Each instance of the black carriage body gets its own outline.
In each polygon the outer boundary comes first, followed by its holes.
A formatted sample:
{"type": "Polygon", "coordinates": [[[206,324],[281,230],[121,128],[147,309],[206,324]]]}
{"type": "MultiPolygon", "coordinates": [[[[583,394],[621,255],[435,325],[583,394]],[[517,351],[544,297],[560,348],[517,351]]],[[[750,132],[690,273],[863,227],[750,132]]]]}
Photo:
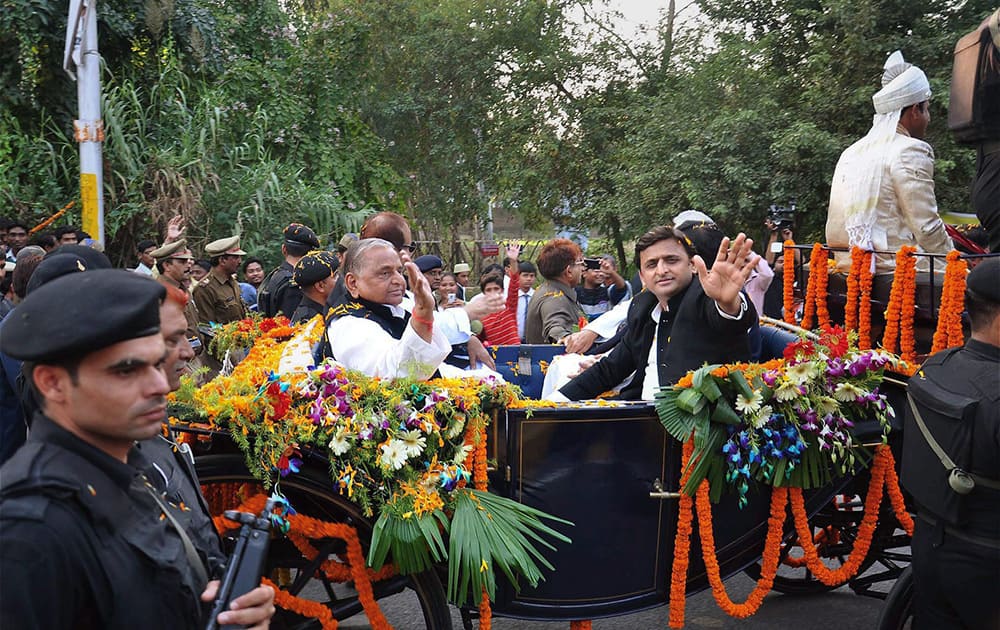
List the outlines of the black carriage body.
{"type": "MultiPolygon", "coordinates": [[[[518,501],[574,522],[576,526],[559,528],[574,541],[544,554],[555,567],[535,589],[525,585],[518,593],[512,584],[501,582],[493,609],[496,615],[538,620],[587,619],[622,615],[668,603],[669,586],[678,511],[678,500],[650,498],[655,479],[661,480],[664,491],[678,491],[682,446],[663,429],[652,404],[641,403],[618,406],[583,406],[509,410],[493,436],[499,438],[494,490],[518,501]]],[[[734,494],[728,494],[712,509],[716,551],[723,577],[734,575],[759,558],[763,547],[769,513],[769,488],[761,488],[741,510],[734,494]]],[[[696,526],[692,539],[687,593],[695,593],[708,587],[696,526]]],[[[807,510],[814,513],[840,490],[840,484],[807,494],[807,510]]]]}

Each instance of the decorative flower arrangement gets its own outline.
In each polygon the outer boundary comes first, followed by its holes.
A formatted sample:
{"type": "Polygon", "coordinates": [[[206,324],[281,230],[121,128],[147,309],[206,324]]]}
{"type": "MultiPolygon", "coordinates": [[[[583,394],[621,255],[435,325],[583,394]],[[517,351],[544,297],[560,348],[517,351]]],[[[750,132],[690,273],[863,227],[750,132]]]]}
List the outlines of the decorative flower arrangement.
{"type": "Polygon", "coordinates": [[[272,318],[265,318],[255,312],[249,317],[225,324],[212,323],[211,328],[213,336],[209,348],[216,356],[223,356],[228,350],[248,350],[260,336],[269,335],[275,339],[289,338],[296,330],[290,326],[290,320],[282,315],[272,318]]]}
{"type": "MultiPolygon", "coordinates": [[[[378,570],[390,557],[400,573],[420,572],[443,560],[449,560],[449,597],[461,606],[470,598],[479,603],[484,587],[491,598],[494,593],[494,566],[499,566],[515,582],[518,577],[535,586],[542,575],[535,561],[546,564],[535,545],[547,545],[540,533],[568,542],[566,538],[543,523],[541,518],[559,520],[511,500],[472,489],[470,481],[474,462],[493,410],[512,404],[519,396],[517,389],[493,378],[443,379],[421,382],[406,379],[384,380],[368,377],[329,361],[305,370],[279,374],[276,370],[285,348],[295,344],[284,339],[286,333],[278,326],[259,335],[245,359],[227,376],[220,376],[198,389],[188,382],[173,396],[174,416],[229,432],[243,451],[250,471],[267,484],[300,471],[309,452],[317,452],[328,459],[332,490],[357,503],[368,517],[377,517],[368,563],[378,570]]],[[[305,326],[287,330],[317,337],[323,326],[305,326]]],[[[485,469],[485,451],[482,447],[481,463],[485,469]]]]}
{"type": "Polygon", "coordinates": [[[656,404],[660,418],[667,431],[680,441],[694,440],[691,473],[682,490],[692,496],[703,479],[709,478],[713,502],[718,500],[724,487],[732,487],[738,494],[741,507],[752,482],[806,488],[822,487],[834,477],[848,474],[857,462],[852,429],[856,421],[874,417],[883,426],[883,440],[893,411],[879,390],[885,368],[906,369],[897,357],[881,350],[857,350],[855,334],[836,327],[826,329],[817,341],[801,340],[787,347],[784,358],[760,364],[709,365],[689,374],[671,388],[659,391],[656,404]]]}

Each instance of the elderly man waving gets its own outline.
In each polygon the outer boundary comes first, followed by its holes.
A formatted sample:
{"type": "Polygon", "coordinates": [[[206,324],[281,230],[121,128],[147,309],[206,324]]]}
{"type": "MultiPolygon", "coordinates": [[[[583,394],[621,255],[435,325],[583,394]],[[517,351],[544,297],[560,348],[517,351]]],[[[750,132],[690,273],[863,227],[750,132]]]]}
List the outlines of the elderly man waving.
{"type": "Polygon", "coordinates": [[[407,260],[404,266],[394,246],[383,239],[373,238],[359,241],[347,250],[344,265],[344,284],[352,299],[332,309],[327,331],[330,351],[335,359],[349,368],[382,378],[405,377],[425,379],[430,377],[451,350],[451,345],[443,332],[434,326],[434,300],[429,283],[414,263],[407,260]],[[404,267],[413,293],[414,307],[408,314],[401,306],[406,288],[403,273],[404,267]]]}

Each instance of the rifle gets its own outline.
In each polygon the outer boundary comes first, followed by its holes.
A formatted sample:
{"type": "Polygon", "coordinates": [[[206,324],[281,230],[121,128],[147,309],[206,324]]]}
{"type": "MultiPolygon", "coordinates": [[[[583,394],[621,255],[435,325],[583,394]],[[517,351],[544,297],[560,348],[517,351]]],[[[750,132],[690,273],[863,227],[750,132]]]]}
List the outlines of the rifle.
{"type": "Polygon", "coordinates": [[[264,570],[270,539],[270,514],[275,504],[272,499],[268,499],[263,512],[259,515],[231,510],[224,512],[224,516],[228,519],[241,524],[236,544],[221,582],[217,596],[207,622],[206,630],[238,630],[241,626],[231,625],[219,626],[217,620],[219,614],[228,609],[232,600],[250,591],[259,586],[264,570]]]}

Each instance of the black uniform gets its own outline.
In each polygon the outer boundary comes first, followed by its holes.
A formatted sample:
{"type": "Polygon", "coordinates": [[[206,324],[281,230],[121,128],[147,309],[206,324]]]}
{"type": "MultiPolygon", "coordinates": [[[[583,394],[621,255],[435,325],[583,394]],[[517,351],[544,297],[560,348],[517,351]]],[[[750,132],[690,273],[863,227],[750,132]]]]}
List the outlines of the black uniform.
{"type": "MultiPolygon", "coordinates": [[[[1000,628],[1000,491],[978,486],[965,496],[954,492],[947,483],[947,471],[928,445],[908,410],[904,439],[902,484],[914,497],[917,513],[912,544],[915,596],[914,629],[946,630],[953,628],[983,629],[1000,628]]],[[[909,383],[910,392],[932,436],[958,467],[987,479],[1000,480],[1000,347],[970,339],[964,347],[946,350],[930,357],[909,383]]]]}
{"type": "Polygon", "coordinates": [[[289,317],[294,313],[302,298],[302,290],[291,282],[294,269],[292,265],[285,261],[265,278],[259,291],[258,298],[258,310],[266,317],[274,317],[279,314],[289,317]]]}
{"type": "MultiPolygon", "coordinates": [[[[82,628],[107,629],[161,628],[173,630],[199,627],[205,623],[199,596],[207,585],[188,561],[181,539],[168,518],[163,518],[155,495],[163,499],[163,483],[142,473],[150,465],[141,452],[132,450],[129,465],[82,441],[41,414],[36,415],[28,441],[0,471],[4,489],[0,490],[0,563],[5,568],[0,584],[0,627],[26,629],[82,628]]],[[[185,518],[183,509],[167,502],[167,507],[176,518],[185,518]]]]}
{"type": "Polygon", "coordinates": [[[301,301],[290,318],[292,324],[295,324],[308,321],[317,315],[325,314],[327,308],[324,304],[320,304],[304,296],[301,301]]]}

